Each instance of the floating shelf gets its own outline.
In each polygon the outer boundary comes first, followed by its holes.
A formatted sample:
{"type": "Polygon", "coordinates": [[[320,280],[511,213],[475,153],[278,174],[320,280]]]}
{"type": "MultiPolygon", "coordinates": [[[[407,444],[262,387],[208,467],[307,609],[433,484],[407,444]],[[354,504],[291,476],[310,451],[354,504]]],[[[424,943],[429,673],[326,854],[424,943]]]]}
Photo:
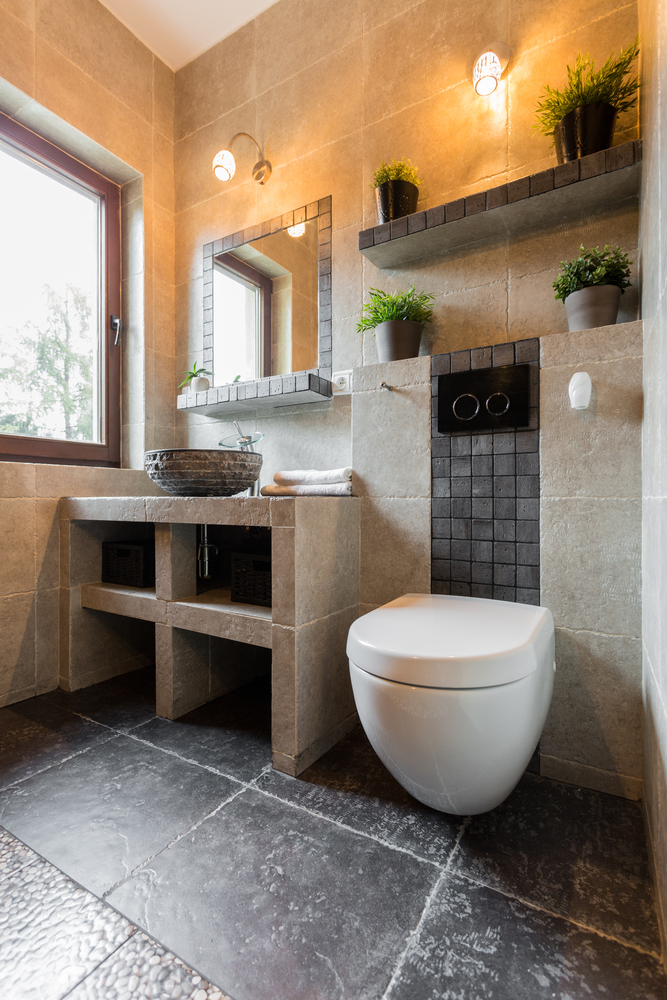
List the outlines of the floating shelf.
{"type": "Polygon", "coordinates": [[[638,198],[640,182],[642,151],[641,140],[635,140],[481,192],[359,232],[359,250],[378,268],[400,267],[424,258],[448,254],[478,243],[519,234],[525,231],[554,226],[591,211],[613,208],[638,198]]]}
{"type": "Polygon", "coordinates": [[[185,395],[181,394],[177,398],[177,408],[182,411],[199,413],[211,417],[245,411],[316,402],[328,402],[332,397],[332,385],[329,380],[321,377],[316,372],[300,372],[298,373],[270,377],[243,383],[236,383],[215,388],[200,393],[185,395]]]}
{"type": "Polygon", "coordinates": [[[81,607],[164,624],[167,620],[166,611],[166,602],[157,599],[155,588],[141,588],[127,587],[105,583],[94,583],[81,586],[81,607]]]}

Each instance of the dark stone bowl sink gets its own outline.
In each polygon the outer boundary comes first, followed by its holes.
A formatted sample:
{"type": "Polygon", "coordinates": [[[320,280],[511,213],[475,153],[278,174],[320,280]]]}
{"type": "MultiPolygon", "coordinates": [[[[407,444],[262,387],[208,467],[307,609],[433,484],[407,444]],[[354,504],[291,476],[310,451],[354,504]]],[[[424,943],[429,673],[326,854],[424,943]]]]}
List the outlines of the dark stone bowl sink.
{"type": "Polygon", "coordinates": [[[240,493],[253,485],[259,476],[263,460],[263,455],[239,450],[172,448],[154,450],[145,452],[144,467],[150,478],[169,494],[187,497],[227,497],[240,493]]]}

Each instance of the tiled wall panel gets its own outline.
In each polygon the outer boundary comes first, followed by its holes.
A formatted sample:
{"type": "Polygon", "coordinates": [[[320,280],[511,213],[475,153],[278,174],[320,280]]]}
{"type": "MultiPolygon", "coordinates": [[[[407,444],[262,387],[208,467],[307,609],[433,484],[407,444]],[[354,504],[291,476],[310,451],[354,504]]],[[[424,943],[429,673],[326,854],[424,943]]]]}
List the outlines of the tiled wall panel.
{"type": "Polygon", "coordinates": [[[494,599],[539,605],[539,433],[538,428],[539,340],[531,339],[517,342],[434,356],[431,363],[432,397],[432,592],[494,599]],[[525,429],[439,434],[438,429],[438,376],[444,373],[529,363],[531,368],[530,426],[525,429]]]}

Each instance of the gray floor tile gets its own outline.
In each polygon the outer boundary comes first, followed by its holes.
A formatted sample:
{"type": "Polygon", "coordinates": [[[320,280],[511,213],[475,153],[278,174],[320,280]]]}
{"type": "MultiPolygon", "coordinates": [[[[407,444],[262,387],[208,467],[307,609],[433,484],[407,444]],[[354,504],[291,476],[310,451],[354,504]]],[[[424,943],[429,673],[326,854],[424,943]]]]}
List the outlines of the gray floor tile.
{"type": "Polygon", "coordinates": [[[263,769],[271,765],[271,715],[270,686],[256,682],[216,700],[174,721],[157,718],[137,729],[134,735],[159,747],[173,751],[185,758],[210,767],[243,781],[250,781],[259,775],[263,769]]]}
{"type": "Polygon", "coordinates": [[[526,774],[508,800],[492,812],[473,818],[452,861],[452,868],[484,884],[504,891],[625,941],[658,953],[660,946],[640,805],[620,798],[526,774]]]}
{"type": "Polygon", "coordinates": [[[37,699],[46,704],[52,704],[87,717],[94,721],[122,732],[126,732],[155,717],[155,667],[150,667],[121,675],[104,682],[70,693],[59,689],[37,699]]]}
{"type": "Polygon", "coordinates": [[[332,1000],[340,997],[371,1000],[381,997],[439,872],[433,866],[251,789],[241,794],[110,895],[109,901],[169,948],[177,952],[237,1000],[332,1000]]]}
{"type": "Polygon", "coordinates": [[[10,831],[87,888],[101,895],[209,813],[238,789],[238,784],[126,736],[119,735],[112,740],[36,775],[0,793],[0,822],[10,831]]]}
{"type": "Polygon", "coordinates": [[[0,709],[0,789],[11,784],[114,736],[108,729],[74,715],[60,705],[50,703],[47,696],[40,696],[0,709]]]}
{"type": "Polygon", "coordinates": [[[445,874],[387,996],[387,1000],[571,1000],[667,1000],[667,983],[659,960],[538,910],[454,875],[445,874]]]}
{"type": "Polygon", "coordinates": [[[359,727],[295,780],[274,770],[263,776],[258,783],[259,788],[379,839],[414,852],[419,856],[441,865],[445,865],[455,845],[462,820],[424,806],[407,793],[386,769],[373,750],[362,729],[359,727]]]}
{"type": "Polygon", "coordinates": [[[110,957],[89,975],[68,995],[67,1000],[142,1000],[148,997],[159,998],[178,998],[182,1000],[230,1000],[221,990],[204,979],[156,942],[145,935],[137,932],[110,957]]]}
{"type": "Polygon", "coordinates": [[[28,866],[0,881],[0,938],[2,942],[1,979],[3,1000],[59,1000],[87,974],[91,972],[131,935],[133,928],[129,921],[42,860],[38,858],[28,866]]]}

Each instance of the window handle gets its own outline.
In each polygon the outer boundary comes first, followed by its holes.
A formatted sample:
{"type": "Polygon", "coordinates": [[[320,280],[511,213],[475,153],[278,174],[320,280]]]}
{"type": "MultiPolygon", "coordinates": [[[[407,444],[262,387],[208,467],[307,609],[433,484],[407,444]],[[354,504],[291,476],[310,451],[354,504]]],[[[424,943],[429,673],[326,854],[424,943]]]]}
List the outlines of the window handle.
{"type": "Polygon", "coordinates": [[[111,315],[111,328],[115,333],[114,347],[119,345],[122,331],[122,322],[119,316],[115,315],[111,315]]]}

